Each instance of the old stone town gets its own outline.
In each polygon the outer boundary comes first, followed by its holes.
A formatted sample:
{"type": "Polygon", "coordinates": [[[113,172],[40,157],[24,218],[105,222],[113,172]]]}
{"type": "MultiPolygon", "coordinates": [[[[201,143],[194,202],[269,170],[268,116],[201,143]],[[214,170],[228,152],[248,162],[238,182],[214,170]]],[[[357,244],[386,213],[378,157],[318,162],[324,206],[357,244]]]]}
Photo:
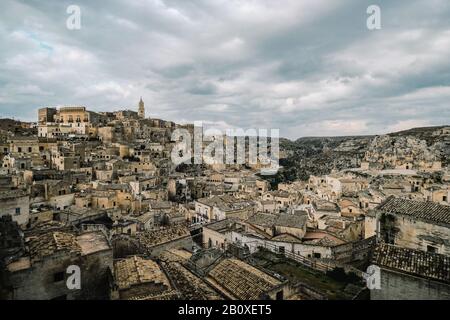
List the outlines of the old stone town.
{"type": "MultiPolygon", "coordinates": [[[[262,163],[226,164],[176,165],[171,161],[172,133],[177,129],[195,130],[193,125],[183,125],[147,116],[142,97],[135,111],[94,112],[80,106],[50,107],[38,109],[36,124],[0,118],[0,277],[0,299],[24,299],[223,300],[282,299],[286,300],[333,299],[450,299],[450,174],[447,155],[438,154],[429,140],[438,140],[443,149],[450,149],[450,127],[428,128],[425,139],[409,134],[400,136],[382,135],[371,138],[363,158],[344,169],[333,168],[325,175],[310,174],[309,178],[277,183],[261,175],[262,163]],[[368,265],[379,267],[381,289],[369,290],[363,277],[368,265]],[[67,268],[72,265],[79,266],[81,274],[81,288],[73,290],[67,287],[67,268]]],[[[338,148],[343,152],[354,147],[351,140],[340,143],[338,148]]],[[[289,156],[289,151],[280,146],[280,161],[289,156]]]]}

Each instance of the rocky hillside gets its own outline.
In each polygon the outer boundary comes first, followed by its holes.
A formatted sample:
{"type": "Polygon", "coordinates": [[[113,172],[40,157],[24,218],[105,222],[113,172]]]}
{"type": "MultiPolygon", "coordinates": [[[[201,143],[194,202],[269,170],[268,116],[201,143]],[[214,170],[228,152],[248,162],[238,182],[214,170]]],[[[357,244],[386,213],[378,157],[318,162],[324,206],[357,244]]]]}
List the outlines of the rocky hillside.
{"type": "Polygon", "coordinates": [[[280,163],[283,167],[276,176],[269,178],[274,185],[280,182],[308,179],[309,175],[319,175],[328,174],[334,169],[338,170],[359,167],[362,161],[379,162],[381,166],[391,166],[388,162],[382,164],[384,158],[389,159],[394,158],[407,159],[411,157],[419,161],[442,161],[442,166],[448,166],[450,162],[450,126],[445,127],[438,127],[416,128],[380,136],[355,136],[333,137],[307,137],[292,141],[285,139],[280,140],[280,148],[286,156],[280,163]]]}
{"type": "Polygon", "coordinates": [[[0,132],[1,134],[12,133],[22,135],[30,135],[37,134],[37,129],[35,128],[30,128],[29,123],[27,123],[16,120],[5,118],[0,118],[0,132]]]}

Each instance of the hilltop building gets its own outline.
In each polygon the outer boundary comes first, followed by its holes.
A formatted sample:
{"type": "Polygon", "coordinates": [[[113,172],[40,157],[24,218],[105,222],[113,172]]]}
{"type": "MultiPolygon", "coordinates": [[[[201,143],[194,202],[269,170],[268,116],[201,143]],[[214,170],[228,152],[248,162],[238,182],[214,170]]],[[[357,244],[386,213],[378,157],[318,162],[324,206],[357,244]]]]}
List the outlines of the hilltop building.
{"type": "Polygon", "coordinates": [[[145,119],[145,108],[144,103],[142,99],[142,98],[141,96],[139,103],[139,105],[138,114],[141,119],[145,119]]]}

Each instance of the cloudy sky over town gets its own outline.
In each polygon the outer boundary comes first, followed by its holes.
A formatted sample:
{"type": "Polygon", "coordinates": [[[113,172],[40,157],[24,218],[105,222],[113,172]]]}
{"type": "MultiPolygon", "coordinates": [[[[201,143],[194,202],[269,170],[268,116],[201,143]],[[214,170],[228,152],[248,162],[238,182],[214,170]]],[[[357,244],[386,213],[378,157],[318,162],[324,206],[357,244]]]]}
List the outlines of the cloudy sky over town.
{"type": "Polygon", "coordinates": [[[1,0],[0,5],[0,116],[35,121],[39,106],[82,105],[94,111],[110,111],[121,108],[136,109],[141,95],[146,103],[147,116],[182,122],[203,121],[213,123],[222,128],[279,128],[282,136],[293,138],[305,136],[378,134],[420,126],[450,124],[450,4],[448,0],[372,1],[360,0],[276,0],[149,0],[73,1],[1,0]],[[367,6],[375,4],[381,8],[381,30],[367,30],[367,6]],[[68,5],[78,5],[81,9],[81,30],[69,30],[66,26],[68,5]]]}

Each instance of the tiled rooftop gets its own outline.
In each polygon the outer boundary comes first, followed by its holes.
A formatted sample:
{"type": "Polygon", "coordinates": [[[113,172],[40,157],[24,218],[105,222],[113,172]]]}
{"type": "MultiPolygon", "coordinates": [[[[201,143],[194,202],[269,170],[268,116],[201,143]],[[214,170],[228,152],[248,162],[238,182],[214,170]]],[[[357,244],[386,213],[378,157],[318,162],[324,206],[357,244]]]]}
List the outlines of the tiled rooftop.
{"type": "Polygon", "coordinates": [[[417,219],[439,223],[450,224],[450,206],[443,205],[432,202],[427,202],[410,200],[401,198],[390,197],[383,203],[377,209],[385,212],[410,216],[417,219]]]}
{"type": "Polygon", "coordinates": [[[182,264],[178,262],[173,261],[171,262],[163,262],[162,265],[164,269],[180,292],[182,299],[191,300],[219,300],[223,298],[218,294],[201,279],[195,275],[185,268],[182,264]]]}
{"type": "Polygon", "coordinates": [[[227,232],[233,230],[234,230],[239,227],[236,224],[237,220],[232,218],[229,218],[222,220],[211,223],[208,224],[203,227],[206,228],[213,230],[217,232],[227,232]]]}
{"type": "Polygon", "coordinates": [[[163,284],[170,288],[169,281],[156,262],[151,260],[147,260],[137,256],[132,256],[132,257],[116,261],[114,264],[116,283],[119,289],[127,289],[134,285],[137,285],[151,282],[163,284]]]}
{"type": "Polygon", "coordinates": [[[377,246],[372,257],[372,263],[382,267],[410,274],[448,283],[450,283],[450,257],[445,255],[406,248],[396,246],[382,243],[377,246]]]}
{"type": "Polygon", "coordinates": [[[13,199],[14,199],[28,195],[25,192],[21,190],[7,190],[5,191],[0,191],[0,200],[13,199]]]}
{"type": "Polygon", "coordinates": [[[172,226],[174,227],[164,228],[159,230],[155,230],[144,232],[139,234],[138,237],[142,244],[149,247],[168,242],[176,240],[190,235],[188,228],[184,226],[172,226]]]}
{"type": "Polygon", "coordinates": [[[193,254],[183,249],[171,249],[164,251],[159,257],[160,260],[163,261],[170,263],[173,262],[183,263],[187,261],[191,258],[192,255],[193,254]]]}
{"type": "Polygon", "coordinates": [[[247,222],[253,225],[267,227],[278,226],[296,228],[303,228],[307,220],[307,215],[299,214],[279,214],[279,215],[264,213],[257,213],[250,217],[247,222]]]}
{"type": "Polygon", "coordinates": [[[220,262],[209,272],[209,276],[213,281],[240,300],[255,300],[260,299],[263,294],[281,284],[282,282],[248,264],[242,261],[231,258],[229,259],[225,259],[220,262]]]}
{"type": "Polygon", "coordinates": [[[229,211],[240,210],[254,206],[254,203],[255,202],[241,199],[237,199],[234,197],[227,195],[222,195],[218,196],[214,196],[210,198],[202,198],[197,200],[198,202],[211,207],[217,207],[224,211],[229,211]]]}
{"type": "Polygon", "coordinates": [[[276,226],[288,227],[293,228],[302,228],[304,227],[307,220],[307,215],[304,215],[280,214],[276,220],[275,223],[276,226]]]}
{"type": "Polygon", "coordinates": [[[253,215],[247,220],[247,222],[254,225],[266,227],[270,227],[273,226],[277,218],[277,215],[266,213],[264,213],[260,212],[253,215]]]}
{"type": "Polygon", "coordinates": [[[338,212],[340,211],[339,208],[336,203],[328,201],[322,200],[315,200],[313,204],[317,211],[323,211],[338,212]]]}
{"type": "Polygon", "coordinates": [[[82,255],[86,255],[105,250],[111,249],[107,239],[103,233],[99,231],[95,232],[91,232],[85,233],[77,237],[77,242],[81,249],[82,255]]]}
{"type": "Polygon", "coordinates": [[[44,234],[30,240],[29,247],[31,259],[32,262],[40,260],[45,257],[50,256],[57,252],[64,251],[76,254],[81,254],[81,248],[77,242],[76,236],[70,233],[56,232],[51,232],[44,234]]]}

